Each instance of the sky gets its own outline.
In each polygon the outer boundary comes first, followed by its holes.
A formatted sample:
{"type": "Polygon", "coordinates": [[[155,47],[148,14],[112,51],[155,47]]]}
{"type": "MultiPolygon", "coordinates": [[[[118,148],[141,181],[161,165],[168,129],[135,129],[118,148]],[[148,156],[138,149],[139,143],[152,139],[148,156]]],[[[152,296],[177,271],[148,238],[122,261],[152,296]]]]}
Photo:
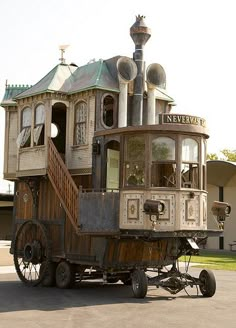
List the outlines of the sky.
{"type": "MultiPolygon", "coordinates": [[[[152,34],[144,49],[144,57],[147,66],[152,63],[159,63],[164,67],[167,78],[167,93],[174,98],[176,105],[173,112],[199,116],[206,119],[210,136],[208,144],[208,153],[217,153],[226,148],[232,150],[236,150],[235,125],[235,104],[233,98],[235,94],[236,60],[235,33],[236,35],[235,0],[129,0],[125,1],[101,0],[82,1],[78,0],[9,0],[0,2],[1,17],[0,22],[0,99],[3,98],[6,80],[11,84],[35,84],[55,66],[59,63],[60,54],[59,46],[65,44],[70,46],[66,49],[65,57],[68,64],[73,62],[80,66],[84,65],[92,59],[107,59],[117,55],[132,57],[134,45],[128,31],[135,21],[136,15],[144,15],[146,23],[151,29],[152,34]]],[[[3,165],[4,133],[4,109],[0,107],[0,177],[2,177],[3,165]]],[[[8,191],[8,182],[0,183],[0,192],[8,191]]]]}

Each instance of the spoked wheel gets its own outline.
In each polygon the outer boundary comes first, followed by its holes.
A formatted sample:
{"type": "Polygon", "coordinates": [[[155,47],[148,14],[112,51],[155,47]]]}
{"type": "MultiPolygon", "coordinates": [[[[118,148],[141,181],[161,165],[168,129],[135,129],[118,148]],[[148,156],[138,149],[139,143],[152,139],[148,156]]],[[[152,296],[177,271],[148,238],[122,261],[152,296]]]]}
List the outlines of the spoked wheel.
{"type": "Polygon", "coordinates": [[[210,270],[206,270],[206,269],[201,271],[199,277],[200,283],[199,287],[201,292],[204,297],[211,297],[215,294],[216,288],[216,282],[215,277],[212,271],[210,270]]]}
{"type": "Polygon", "coordinates": [[[21,281],[28,285],[35,286],[41,282],[45,275],[50,258],[50,252],[49,241],[46,229],[44,225],[39,222],[35,220],[28,220],[21,225],[16,235],[14,243],[14,263],[16,271],[21,281]],[[41,265],[44,261],[45,265],[40,271],[41,265]]]}
{"type": "Polygon", "coordinates": [[[148,284],[148,280],[146,275],[144,271],[142,270],[135,270],[132,274],[131,278],[132,280],[132,288],[134,296],[134,297],[139,298],[143,298],[146,296],[148,284]]]}
{"type": "Polygon", "coordinates": [[[63,261],[59,263],[56,269],[56,283],[57,287],[64,289],[69,288],[73,287],[72,286],[75,282],[75,273],[73,265],[65,261],[63,261]]]}

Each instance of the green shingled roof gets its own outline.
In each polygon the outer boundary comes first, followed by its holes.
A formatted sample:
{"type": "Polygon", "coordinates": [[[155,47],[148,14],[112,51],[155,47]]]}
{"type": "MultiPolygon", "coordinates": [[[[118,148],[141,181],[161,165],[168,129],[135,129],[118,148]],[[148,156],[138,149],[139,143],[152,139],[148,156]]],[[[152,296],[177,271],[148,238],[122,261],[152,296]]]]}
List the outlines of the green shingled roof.
{"type": "Polygon", "coordinates": [[[26,90],[30,88],[30,86],[28,85],[7,85],[6,87],[4,96],[2,101],[0,104],[2,106],[14,106],[16,103],[13,99],[18,95],[26,90]]]}
{"type": "Polygon", "coordinates": [[[106,61],[100,60],[80,67],[74,66],[76,65],[59,64],[55,67],[44,77],[37,83],[29,89],[23,92],[15,97],[17,99],[23,98],[37,94],[45,92],[61,92],[69,94],[75,93],[83,90],[94,89],[103,89],[112,91],[119,92],[119,85],[118,81],[117,76],[111,73],[110,68],[115,65],[118,57],[115,57],[112,65],[109,59],[107,64],[106,61]]]}

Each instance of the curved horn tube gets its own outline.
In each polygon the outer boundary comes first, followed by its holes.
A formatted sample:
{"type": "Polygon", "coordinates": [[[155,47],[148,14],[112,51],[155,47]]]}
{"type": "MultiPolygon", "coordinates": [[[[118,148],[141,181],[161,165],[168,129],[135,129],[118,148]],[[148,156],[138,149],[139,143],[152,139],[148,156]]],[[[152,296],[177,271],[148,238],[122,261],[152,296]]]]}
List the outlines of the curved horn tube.
{"type": "Polygon", "coordinates": [[[117,62],[117,67],[118,75],[120,86],[119,102],[118,119],[118,128],[127,126],[127,96],[128,92],[127,87],[128,83],[134,79],[136,77],[137,73],[137,67],[134,61],[131,59],[127,57],[121,57],[117,62]]]}

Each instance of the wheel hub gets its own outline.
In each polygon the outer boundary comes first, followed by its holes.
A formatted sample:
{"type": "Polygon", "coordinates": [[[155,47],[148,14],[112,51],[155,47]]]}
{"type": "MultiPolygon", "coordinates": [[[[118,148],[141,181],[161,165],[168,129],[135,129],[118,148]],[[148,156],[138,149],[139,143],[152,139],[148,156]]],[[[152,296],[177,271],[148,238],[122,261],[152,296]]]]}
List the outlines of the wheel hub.
{"type": "Polygon", "coordinates": [[[24,248],[24,261],[29,262],[33,262],[31,263],[36,264],[40,262],[41,258],[41,246],[39,242],[35,240],[31,243],[27,243],[24,248]]]}

